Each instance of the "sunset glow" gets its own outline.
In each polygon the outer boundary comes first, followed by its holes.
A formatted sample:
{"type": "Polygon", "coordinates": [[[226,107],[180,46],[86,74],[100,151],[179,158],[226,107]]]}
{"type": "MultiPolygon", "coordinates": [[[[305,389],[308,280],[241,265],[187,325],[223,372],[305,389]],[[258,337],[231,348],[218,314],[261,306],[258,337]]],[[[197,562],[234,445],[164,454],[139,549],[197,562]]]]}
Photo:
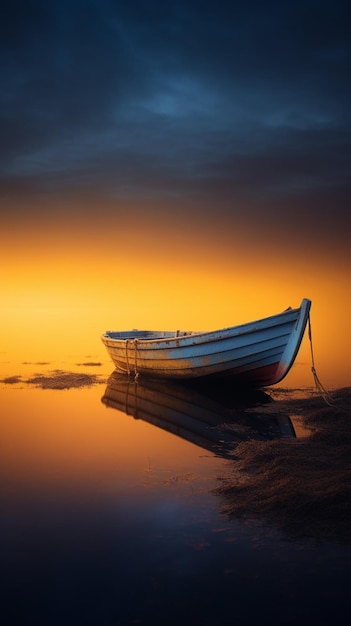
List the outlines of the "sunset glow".
{"type": "MultiPolygon", "coordinates": [[[[255,3],[254,11],[234,5],[225,22],[215,6],[203,4],[200,20],[196,3],[175,3],[159,14],[149,7],[139,11],[106,3],[90,3],[83,28],[78,3],[39,3],[30,20],[10,9],[6,15],[5,31],[19,36],[4,38],[6,68],[3,87],[0,192],[1,353],[8,359],[52,361],[57,355],[94,353],[101,361],[105,356],[99,337],[107,329],[149,328],[158,329],[215,329],[271,315],[289,306],[298,306],[304,297],[311,299],[315,354],[318,368],[326,385],[348,385],[350,378],[347,354],[351,345],[349,317],[350,285],[349,75],[345,70],[349,38],[340,9],[331,5],[318,16],[323,37],[316,34],[316,19],[305,3],[293,3],[267,20],[267,8],[255,3]]],[[[309,362],[306,339],[297,361],[309,362]]]]}
{"type": "MultiPolygon", "coordinates": [[[[1,338],[2,352],[22,360],[49,360],[74,353],[88,354],[93,353],[100,359],[107,358],[99,336],[105,330],[134,328],[207,330],[233,325],[273,314],[290,306],[297,307],[304,296],[312,300],[312,323],[315,355],[321,376],[327,385],[345,385],[349,383],[348,358],[344,347],[350,340],[348,317],[351,301],[349,286],[349,266],[343,265],[343,248],[326,250],[324,242],[297,251],[292,237],[285,237],[286,255],[281,244],[275,246],[276,233],[260,239],[256,231],[253,244],[246,229],[240,231],[233,225],[233,246],[228,243],[228,238],[216,233],[216,223],[203,224],[199,230],[172,225],[171,216],[167,228],[160,228],[157,222],[151,222],[142,229],[137,222],[134,230],[128,222],[120,224],[108,214],[100,221],[101,207],[93,223],[79,230],[69,231],[68,225],[43,223],[34,215],[35,229],[19,224],[14,231],[8,227],[1,253],[1,338]]],[[[310,363],[308,340],[306,336],[298,360],[310,363]]],[[[301,380],[296,366],[296,377],[290,376],[290,382],[301,380]]],[[[305,384],[313,383],[308,372],[305,384]]]]}

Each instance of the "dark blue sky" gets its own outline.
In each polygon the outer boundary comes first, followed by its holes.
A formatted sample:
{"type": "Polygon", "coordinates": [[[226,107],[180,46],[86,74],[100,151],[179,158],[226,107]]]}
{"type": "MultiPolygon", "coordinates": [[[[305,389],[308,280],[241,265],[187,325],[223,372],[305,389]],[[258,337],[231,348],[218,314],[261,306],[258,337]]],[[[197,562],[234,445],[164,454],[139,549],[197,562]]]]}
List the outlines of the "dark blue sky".
{"type": "Polygon", "coordinates": [[[181,0],[171,3],[160,0],[14,0],[2,9],[0,45],[1,73],[0,211],[4,219],[10,210],[26,213],[29,199],[50,210],[50,199],[75,202],[81,207],[83,198],[118,211],[120,204],[137,203],[141,212],[163,207],[186,214],[190,211],[209,219],[214,212],[230,225],[239,216],[265,215],[269,221],[298,218],[322,231],[325,238],[336,224],[342,236],[350,222],[351,198],[351,125],[351,43],[348,1],[276,0],[248,0],[240,2],[181,0]]]}

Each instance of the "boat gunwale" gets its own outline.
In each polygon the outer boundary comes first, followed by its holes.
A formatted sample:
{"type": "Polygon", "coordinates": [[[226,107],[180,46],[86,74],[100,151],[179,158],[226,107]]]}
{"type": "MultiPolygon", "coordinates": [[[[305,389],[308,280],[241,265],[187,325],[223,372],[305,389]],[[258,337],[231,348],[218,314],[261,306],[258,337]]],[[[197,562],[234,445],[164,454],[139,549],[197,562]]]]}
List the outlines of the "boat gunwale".
{"type": "Polygon", "coordinates": [[[128,342],[135,343],[140,347],[144,346],[151,346],[151,344],[160,344],[162,345],[171,343],[176,345],[190,339],[200,340],[207,336],[206,342],[219,341],[228,337],[232,333],[233,336],[243,335],[262,330],[262,326],[268,329],[270,321],[272,327],[280,325],[279,321],[274,323],[275,320],[283,319],[290,314],[294,317],[297,313],[296,321],[295,319],[285,323],[297,323],[303,309],[311,306],[311,301],[306,298],[302,300],[300,307],[294,308],[289,308],[277,314],[262,318],[249,322],[216,330],[207,331],[158,331],[144,330],[140,331],[136,329],[124,331],[106,331],[101,337],[104,344],[108,345],[111,341],[111,345],[119,343],[124,345],[128,342]],[[133,333],[155,333],[156,336],[152,338],[146,338],[142,335],[138,337],[132,334],[133,333]],[[107,333],[115,333],[129,334],[125,338],[121,337],[112,337],[107,333]],[[162,333],[164,332],[170,333],[168,337],[157,337],[157,333],[162,333]],[[183,333],[177,336],[177,332],[183,333]]]}

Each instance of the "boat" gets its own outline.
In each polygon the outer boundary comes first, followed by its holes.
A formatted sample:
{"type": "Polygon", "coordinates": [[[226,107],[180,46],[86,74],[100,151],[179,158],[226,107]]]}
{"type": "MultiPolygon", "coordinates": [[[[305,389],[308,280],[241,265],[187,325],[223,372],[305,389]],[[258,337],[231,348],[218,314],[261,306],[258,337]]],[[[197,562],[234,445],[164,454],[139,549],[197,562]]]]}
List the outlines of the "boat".
{"type": "Polygon", "coordinates": [[[207,382],[171,380],[141,377],[136,380],[115,370],[109,377],[105,391],[101,401],[105,406],[152,425],[223,458],[230,458],[237,445],[244,441],[265,441],[280,438],[295,437],[295,431],[288,415],[255,412],[254,408],[272,402],[271,397],[262,390],[234,390],[229,380],[207,382]]]}
{"type": "Polygon", "coordinates": [[[240,384],[244,383],[256,387],[270,386],[279,382],[287,375],[295,360],[301,344],[310,313],[311,300],[304,298],[298,308],[289,308],[280,313],[254,321],[213,331],[163,331],[147,330],[107,331],[100,337],[116,368],[129,376],[143,376],[170,379],[229,378],[240,384]]]}

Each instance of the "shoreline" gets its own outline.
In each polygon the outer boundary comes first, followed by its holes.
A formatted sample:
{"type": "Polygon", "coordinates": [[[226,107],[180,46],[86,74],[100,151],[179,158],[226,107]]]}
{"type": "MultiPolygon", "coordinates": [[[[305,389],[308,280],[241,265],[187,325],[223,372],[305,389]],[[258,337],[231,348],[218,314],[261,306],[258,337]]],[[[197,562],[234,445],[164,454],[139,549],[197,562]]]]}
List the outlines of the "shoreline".
{"type": "Polygon", "coordinates": [[[252,519],[275,526],[290,538],[310,538],[320,542],[336,542],[351,546],[351,386],[332,391],[328,394],[329,404],[320,394],[302,398],[286,398],[273,401],[267,405],[252,409],[261,415],[274,414],[295,414],[306,429],[306,435],[300,438],[246,442],[240,443],[233,453],[227,474],[218,479],[221,484],[214,491],[222,500],[222,509],[225,514],[243,520],[252,519]]]}

